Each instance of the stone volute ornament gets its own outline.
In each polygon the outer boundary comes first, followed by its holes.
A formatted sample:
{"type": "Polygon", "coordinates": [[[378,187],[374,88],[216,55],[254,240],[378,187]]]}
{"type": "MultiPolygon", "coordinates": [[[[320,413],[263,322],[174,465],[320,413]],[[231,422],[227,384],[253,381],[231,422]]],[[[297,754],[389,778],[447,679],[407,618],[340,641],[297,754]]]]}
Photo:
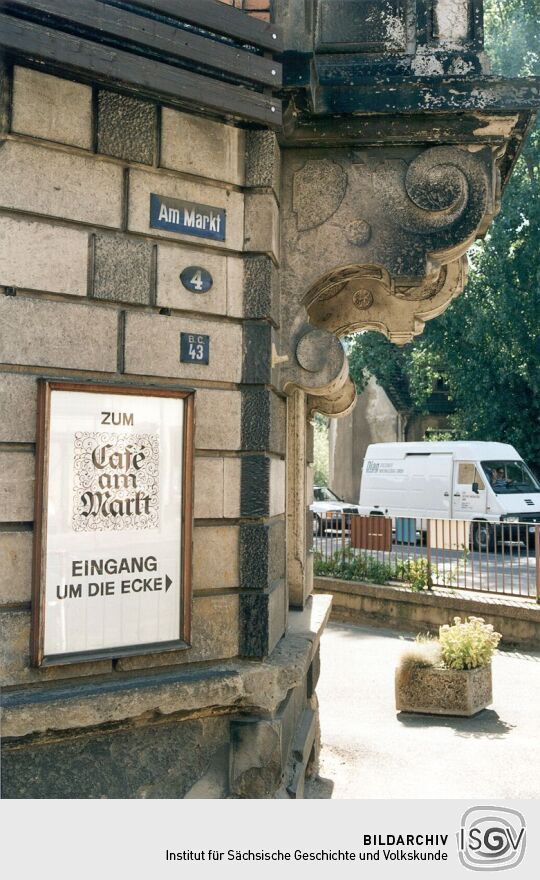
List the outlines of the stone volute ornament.
{"type": "Polygon", "coordinates": [[[367,1],[363,0],[275,0],[276,18],[285,31],[285,123],[282,141],[281,331],[276,340],[277,383],[288,393],[297,387],[308,393],[308,410],[345,415],[354,404],[355,395],[340,337],[354,330],[376,329],[400,345],[423,331],[425,322],[441,314],[466,285],[467,251],[476,239],[484,235],[499,210],[502,191],[540,101],[537,79],[507,80],[489,75],[483,48],[482,0],[367,1]]]}

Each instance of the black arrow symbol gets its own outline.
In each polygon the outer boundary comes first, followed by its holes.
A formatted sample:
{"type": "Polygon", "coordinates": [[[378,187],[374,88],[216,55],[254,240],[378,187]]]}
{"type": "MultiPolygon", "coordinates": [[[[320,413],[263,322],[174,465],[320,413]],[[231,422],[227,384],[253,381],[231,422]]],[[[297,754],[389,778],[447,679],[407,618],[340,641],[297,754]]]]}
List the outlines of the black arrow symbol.
{"type": "Polygon", "coordinates": [[[172,585],[173,582],[171,578],[167,575],[166,574],[165,581],[166,585],[166,589],[165,592],[167,592],[172,585]]]}

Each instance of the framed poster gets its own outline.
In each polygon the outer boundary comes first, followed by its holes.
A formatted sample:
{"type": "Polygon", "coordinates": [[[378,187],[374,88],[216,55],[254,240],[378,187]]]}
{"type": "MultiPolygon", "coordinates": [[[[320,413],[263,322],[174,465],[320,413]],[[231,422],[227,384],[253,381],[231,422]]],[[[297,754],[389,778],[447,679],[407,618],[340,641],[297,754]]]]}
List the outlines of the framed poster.
{"type": "Polygon", "coordinates": [[[39,380],[32,621],[32,664],[50,665],[176,649],[189,646],[190,637],[194,403],[194,391],[39,380]]]}

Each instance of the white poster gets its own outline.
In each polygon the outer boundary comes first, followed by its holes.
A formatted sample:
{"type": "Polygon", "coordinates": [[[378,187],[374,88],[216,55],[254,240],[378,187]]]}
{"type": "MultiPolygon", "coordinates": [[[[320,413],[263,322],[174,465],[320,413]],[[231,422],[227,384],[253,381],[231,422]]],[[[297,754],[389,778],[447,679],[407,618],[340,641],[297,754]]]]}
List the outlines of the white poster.
{"type": "Polygon", "coordinates": [[[185,396],[154,396],[150,390],[140,395],[115,393],[103,386],[97,391],[59,389],[52,386],[49,402],[48,456],[45,460],[42,543],[42,656],[46,662],[72,655],[101,652],[137,653],[137,646],[160,646],[182,641],[183,499],[185,396]]]}

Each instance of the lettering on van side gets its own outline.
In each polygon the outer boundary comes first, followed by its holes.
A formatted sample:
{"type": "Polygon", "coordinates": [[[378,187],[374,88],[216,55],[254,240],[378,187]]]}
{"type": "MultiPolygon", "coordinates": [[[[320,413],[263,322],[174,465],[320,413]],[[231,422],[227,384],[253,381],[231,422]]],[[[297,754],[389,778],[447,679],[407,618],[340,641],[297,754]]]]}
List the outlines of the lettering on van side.
{"type": "Polygon", "coordinates": [[[379,462],[367,461],[366,472],[367,474],[390,475],[397,475],[405,473],[404,467],[398,465],[394,462],[390,461],[379,462]]]}

